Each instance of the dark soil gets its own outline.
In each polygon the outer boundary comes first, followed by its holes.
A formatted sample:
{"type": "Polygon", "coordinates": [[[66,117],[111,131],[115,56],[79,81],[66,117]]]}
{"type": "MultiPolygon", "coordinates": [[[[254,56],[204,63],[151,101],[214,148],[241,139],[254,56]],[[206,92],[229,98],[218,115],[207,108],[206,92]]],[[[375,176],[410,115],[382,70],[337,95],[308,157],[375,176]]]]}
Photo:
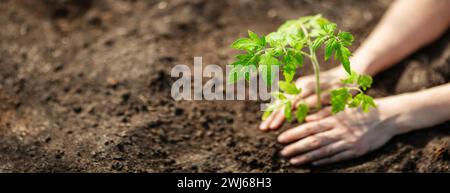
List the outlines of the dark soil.
{"type": "MultiPolygon", "coordinates": [[[[174,79],[170,77],[170,68],[177,64],[193,65],[193,56],[203,56],[203,63],[224,65],[232,61],[233,52],[228,45],[235,39],[245,35],[248,28],[262,35],[274,30],[285,20],[311,14],[321,13],[355,35],[358,41],[353,49],[360,44],[377,22],[389,4],[390,0],[352,1],[283,0],[269,1],[231,0],[227,1],[205,0],[136,1],[50,0],[1,0],[0,8],[0,172],[188,172],[433,172],[450,172],[450,123],[396,137],[380,149],[362,158],[322,167],[292,167],[276,153],[282,147],[275,142],[276,133],[262,133],[257,130],[260,114],[259,103],[254,101],[174,101],[170,96],[170,87],[174,79]]],[[[418,90],[450,82],[450,33],[446,33],[441,39],[414,54],[393,68],[375,77],[375,85],[369,94],[379,97],[418,90]]],[[[336,64],[326,64],[323,68],[330,68],[336,64]]],[[[306,72],[311,73],[311,68],[306,65],[306,72]]],[[[282,128],[286,129],[293,125],[285,124],[282,128]]]]}

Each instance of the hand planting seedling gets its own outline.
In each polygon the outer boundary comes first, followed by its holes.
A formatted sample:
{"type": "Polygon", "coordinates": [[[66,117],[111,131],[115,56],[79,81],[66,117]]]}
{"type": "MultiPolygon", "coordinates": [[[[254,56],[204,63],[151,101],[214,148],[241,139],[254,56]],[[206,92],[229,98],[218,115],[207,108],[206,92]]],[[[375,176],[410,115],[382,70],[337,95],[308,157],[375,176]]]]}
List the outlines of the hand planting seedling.
{"type": "Polygon", "coordinates": [[[282,92],[271,93],[278,101],[268,106],[263,115],[262,120],[266,119],[274,110],[280,108],[284,109],[284,115],[288,121],[292,121],[294,114],[298,122],[303,122],[309,111],[308,105],[303,101],[294,104],[292,99],[299,95],[302,91],[293,81],[298,68],[302,67],[305,58],[309,59],[313,65],[315,81],[315,91],[317,99],[316,107],[318,111],[321,107],[320,67],[317,56],[319,49],[323,48],[324,52],[324,60],[327,61],[333,58],[341,63],[343,68],[348,73],[347,78],[342,80],[342,87],[335,89],[331,91],[331,101],[332,111],[334,114],[344,110],[347,107],[355,108],[360,107],[363,111],[367,112],[370,107],[376,107],[372,97],[364,94],[364,91],[370,87],[372,83],[371,76],[358,74],[351,70],[349,58],[352,54],[348,47],[352,45],[353,37],[350,33],[338,30],[336,24],[329,21],[320,15],[302,17],[296,20],[289,20],[279,27],[277,31],[271,33],[266,36],[259,36],[252,31],[248,31],[248,38],[240,38],[233,43],[230,47],[247,52],[236,56],[237,61],[229,65],[231,69],[228,81],[232,83],[243,78],[249,79],[249,67],[257,69],[265,82],[271,86],[274,75],[273,67],[278,67],[281,71],[284,77],[284,81],[279,81],[278,85],[282,92]],[[357,92],[355,96],[351,94],[357,92]],[[296,109],[295,112],[291,109],[296,109]]]}

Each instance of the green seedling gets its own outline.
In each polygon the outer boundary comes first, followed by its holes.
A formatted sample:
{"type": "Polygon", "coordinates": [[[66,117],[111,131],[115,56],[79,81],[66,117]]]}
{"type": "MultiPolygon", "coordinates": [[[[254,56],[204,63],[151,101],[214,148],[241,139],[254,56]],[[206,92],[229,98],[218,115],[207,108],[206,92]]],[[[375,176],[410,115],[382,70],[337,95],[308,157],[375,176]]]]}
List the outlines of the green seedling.
{"type": "Polygon", "coordinates": [[[294,113],[297,121],[302,122],[308,113],[309,109],[307,105],[302,101],[296,107],[296,111],[292,112],[293,107],[292,98],[301,93],[301,89],[297,87],[293,81],[298,68],[302,68],[305,57],[310,60],[314,69],[315,81],[315,88],[317,99],[316,109],[321,109],[320,94],[321,94],[320,81],[320,68],[316,53],[320,50],[324,50],[324,60],[327,61],[332,58],[336,61],[340,62],[345,71],[348,73],[348,77],[342,81],[343,87],[331,91],[331,104],[333,113],[338,113],[348,107],[354,108],[359,107],[366,112],[372,107],[376,107],[372,97],[364,94],[364,91],[370,87],[372,83],[372,78],[367,75],[361,75],[351,70],[349,58],[352,54],[348,47],[351,46],[354,39],[351,33],[343,31],[337,30],[337,25],[319,15],[302,17],[295,20],[289,20],[279,27],[277,31],[271,33],[265,36],[259,36],[252,31],[248,31],[248,37],[236,40],[230,47],[247,52],[234,56],[237,60],[229,66],[231,70],[227,81],[233,83],[243,78],[249,80],[249,76],[248,69],[258,69],[260,75],[267,84],[271,85],[274,74],[272,66],[277,66],[281,71],[284,77],[284,81],[279,81],[278,85],[282,92],[271,93],[279,101],[269,105],[262,117],[264,121],[275,109],[283,108],[286,119],[292,122],[294,113]],[[354,96],[351,94],[354,90],[358,93],[354,96]]]}

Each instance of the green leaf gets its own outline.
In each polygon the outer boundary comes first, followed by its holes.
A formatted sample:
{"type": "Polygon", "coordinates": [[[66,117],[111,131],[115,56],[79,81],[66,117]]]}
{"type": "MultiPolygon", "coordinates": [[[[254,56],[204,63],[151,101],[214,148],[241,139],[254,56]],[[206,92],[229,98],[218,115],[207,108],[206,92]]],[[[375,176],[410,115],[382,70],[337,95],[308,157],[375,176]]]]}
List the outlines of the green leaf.
{"type": "Polygon", "coordinates": [[[285,78],[286,81],[288,82],[292,81],[296,72],[297,67],[298,67],[302,66],[303,62],[303,57],[300,52],[291,49],[284,55],[283,60],[283,61],[285,65],[283,67],[283,74],[285,78]]]}
{"type": "Polygon", "coordinates": [[[285,81],[290,82],[294,79],[295,73],[295,69],[293,70],[286,67],[288,66],[284,66],[283,73],[285,80],[285,81]]]}
{"type": "Polygon", "coordinates": [[[271,85],[272,83],[272,77],[276,75],[274,73],[272,70],[272,65],[279,65],[279,63],[278,59],[272,56],[271,53],[267,52],[266,52],[260,57],[259,64],[259,69],[261,70],[261,74],[264,81],[269,84],[271,85]]]}
{"type": "Polygon", "coordinates": [[[262,119],[263,121],[267,119],[272,113],[277,107],[278,109],[279,104],[275,103],[271,104],[264,110],[263,116],[262,114],[262,119]]]}
{"type": "Polygon", "coordinates": [[[252,51],[256,48],[260,47],[259,44],[252,39],[246,38],[241,38],[232,43],[231,47],[235,49],[240,50],[252,51]]]}
{"type": "Polygon", "coordinates": [[[352,45],[352,43],[354,39],[354,38],[351,33],[347,32],[340,32],[338,35],[339,39],[340,39],[344,46],[348,46],[352,45]]]}
{"type": "Polygon", "coordinates": [[[278,32],[273,32],[269,34],[265,37],[265,38],[267,42],[268,42],[271,47],[283,47],[287,44],[286,37],[282,34],[278,32]]]}
{"type": "Polygon", "coordinates": [[[354,108],[355,107],[361,107],[361,108],[364,112],[368,112],[370,107],[374,107],[375,108],[376,106],[374,102],[372,97],[369,96],[364,94],[365,93],[359,93],[359,94],[355,96],[349,106],[354,108]]]}
{"type": "Polygon", "coordinates": [[[332,35],[336,29],[336,24],[334,23],[327,23],[329,24],[325,24],[323,28],[326,33],[330,35],[332,35]]]}
{"type": "Polygon", "coordinates": [[[291,101],[287,101],[285,104],[284,109],[284,115],[287,121],[288,120],[290,123],[292,120],[292,105],[291,101]]]}
{"type": "Polygon", "coordinates": [[[301,103],[297,108],[296,112],[296,116],[298,123],[302,123],[307,115],[309,110],[308,106],[304,103],[301,103]]]}
{"type": "Polygon", "coordinates": [[[324,58],[326,62],[329,58],[330,58],[333,53],[335,49],[337,44],[336,45],[336,40],[334,39],[329,39],[331,40],[327,41],[325,48],[325,56],[324,58]]]}
{"type": "Polygon", "coordinates": [[[295,95],[300,93],[301,91],[301,89],[297,88],[293,82],[279,81],[279,85],[280,89],[289,94],[293,94],[295,95]]]}
{"type": "Polygon", "coordinates": [[[334,114],[344,110],[349,100],[352,97],[347,88],[339,88],[341,89],[336,89],[332,91],[331,92],[331,97],[332,113],[334,114]]]}
{"type": "Polygon", "coordinates": [[[313,42],[311,46],[312,49],[315,50],[321,46],[325,40],[326,40],[327,36],[321,36],[317,38],[313,41],[313,42]]]}
{"type": "Polygon", "coordinates": [[[303,48],[307,41],[307,38],[305,37],[295,36],[290,38],[293,40],[289,42],[289,45],[293,48],[298,51],[303,49],[303,48]]]}
{"type": "Polygon", "coordinates": [[[304,60],[303,61],[303,56],[300,51],[296,50],[290,50],[289,52],[291,55],[291,60],[292,64],[290,65],[296,65],[298,67],[302,67],[304,60]]]}
{"type": "Polygon", "coordinates": [[[248,29],[248,34],[251,39],[255,41],[259,41],[259,36],[255,33],[249,30],[248,29]]]}
{"type": "Polygon", "coordinates": [[[342,83],[345,84],[353,84],[357,82],[359,75],[354,71],[352,71],[347,77],[346,79],[342,80],[342,83]]]}
{"type": "Polygon", "coordinates": [[[263,37],[260,37],[255,33],[249,30],[248,29],[248,34],[250,38],[251,39],[259,45],[259,46],[263,47],[267,46],[266,45],[265,46],[266,42],[264,35],[263,37]]]}
{"type": "Polygon", "coordinates": [[[335,58],[337,58],[342,64],[344,68],[347,73],[351,74],[351,71],[349,57],[351,56],[351,52],[345,47],[342,45],[338,46],[336,48],[335,58]]]}
{"type": "Polygon", "coordinates": [[[275,65],[279,65],[279,63],[280,63],[278,59],[272,56],[271,53],[267,52],[266,52],[262,55],[261,55],[259,63],[261,65],[265,65],[270,66],[275,65]]]}
{"type": "Polygon", "coordinates": [[[367,75],[360,75],[357,80],[358,85],[364,90],[365,90],[371,87],[372,81],[373,83],[372,77],[371,77],[367,75]]]}
{"type": "Polygon", "coordinates": [[[283,49],[283,47],[273,47],[271,48],[267,48],[265,52],[268,53],[274,57],[278,57],[284,54],[283,49]]]}

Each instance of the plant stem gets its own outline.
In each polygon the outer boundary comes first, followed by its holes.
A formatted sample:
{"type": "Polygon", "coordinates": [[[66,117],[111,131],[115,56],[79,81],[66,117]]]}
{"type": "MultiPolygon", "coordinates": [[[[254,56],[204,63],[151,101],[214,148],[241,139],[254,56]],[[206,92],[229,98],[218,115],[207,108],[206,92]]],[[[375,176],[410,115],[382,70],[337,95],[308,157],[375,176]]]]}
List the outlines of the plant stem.
{"type": "Polygon", "coordinates": [[[316,93],[317,101],[316,105],[317,109],[321,109],[322,105],[321,104],[321,99],[320,78],[320,68],[316,55],[315,51],[311,48],[310,49],[311,61],[313,65],[314,72],[316,81],[315,89],[316,93]]]}
{"type": "MultiPolygon", "coordinates": [[[[309,56],[313,65],[313,66],[316,82],[315,88],[317,100],[316,106],[318,110],[322,108],[321,102],[320,91],[321,93],[320,84],[320,67],[316,56],[315,49],[314,51],[311,47],[311,40],[308,38],[308,45],[310,53],[310,55],[309,56]]],[[[300,25],[301,28],[305,36],[309,38],[309,34],[306,28],[302,25],[300,25]]]]}

